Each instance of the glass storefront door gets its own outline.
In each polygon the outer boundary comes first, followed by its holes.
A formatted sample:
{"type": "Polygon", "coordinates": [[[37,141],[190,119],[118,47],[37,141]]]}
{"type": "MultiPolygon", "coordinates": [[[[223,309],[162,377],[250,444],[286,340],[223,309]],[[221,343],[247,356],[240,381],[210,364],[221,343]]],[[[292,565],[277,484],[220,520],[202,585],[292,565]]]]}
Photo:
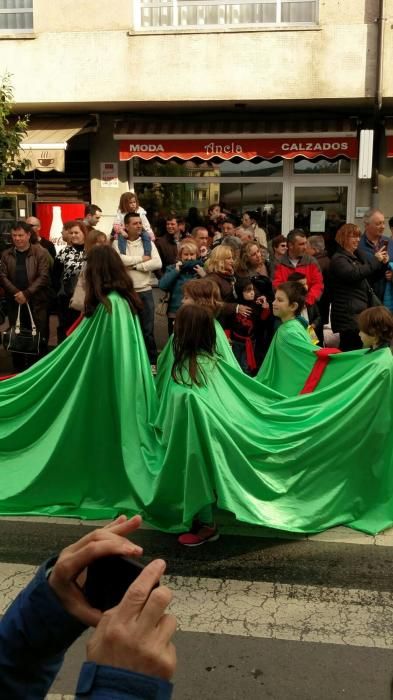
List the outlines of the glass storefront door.
{"type": "Polygon", "coordinates": [[[329,186],[295,186],[294,193],[294,227],[303,229],[307,233],[314,234],[327,232],[332,225],[336,227],[347,220],[348,190],[348,186],[336,186],[332,184],[329,186]]]}

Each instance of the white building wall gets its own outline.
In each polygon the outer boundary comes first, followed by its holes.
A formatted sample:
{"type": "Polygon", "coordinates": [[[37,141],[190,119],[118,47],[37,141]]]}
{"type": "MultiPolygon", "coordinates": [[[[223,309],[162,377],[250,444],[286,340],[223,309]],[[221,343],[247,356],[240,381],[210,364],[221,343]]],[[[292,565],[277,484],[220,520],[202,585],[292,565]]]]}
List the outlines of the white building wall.
{"type": "Polygon", "coordinates": [[[265,29],[258,27],[249,31],[177,31],[136,34],[131,31],[132,3],[127,0],[83,0],[35,0],[35,39],[0,39],[0,65],[13,74],[16,104],[74,109],[97,105],[118,108],[178,101],[192,103],[253,101],[362,99],[373,95],[375,56],[376,26],[365,13],[366,0],[320,0],[320,25],[309,29],[265,29]]]}

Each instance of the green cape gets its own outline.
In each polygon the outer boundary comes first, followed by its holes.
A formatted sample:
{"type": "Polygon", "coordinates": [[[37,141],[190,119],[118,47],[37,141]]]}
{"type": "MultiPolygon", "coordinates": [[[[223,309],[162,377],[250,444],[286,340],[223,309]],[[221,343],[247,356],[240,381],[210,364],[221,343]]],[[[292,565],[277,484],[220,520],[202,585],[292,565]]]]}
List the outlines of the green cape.
{"type": "MultiPolygon", "coordinates": [[[[285,396],[285,392],[258,382],[239,371],[231,353],[226,360],[201,358],[205,371],[202,386],[179,384],[169,378],[162,390],[159,406],[138,320],[132,316],[125,300],[111,294],[112,314],[100,306],[93,317],[85,320],[64,343],[25,373],[0,383],[0,514],[62,515],[94,519],[112,517],[119,512],[143,512],[147,521],[170,532],[187,529],[194,515],[206,504],[215,502],[234,513],[239,520],[279,529],[307,533],[342,524],[374,533],[393,524],[393,434],[391,430],[393,361],[389,350],[361,351],[334,356],[314,394],[285,396]]],[[[298,365],[296,355],[287,354],[286,374],[292,380],[292,361],[298,365]]],[[[302,387],[310,369],[306,366],[297,374],[298,391],[302,387]]],[[[304,355],[311,368],[315,349],[304,346],[304,355]]],[[[171,348],[167,349],[167,367],[168,372],[171,348]]]]}
{"type": "Polygon", "coordinates": [[[92,318],[85,319],[61,345],[27,371],[14,378],[0,382],[0,514],[48,514],[92,518],[111,518],[120,511],[139,511],[151,489],[152,475],[159,463],[159,450],[152,425],[157,412],[157,402],[152,375],[138,321],[130,312],[127,302],[116,295],[110,295],[113,313],[109,314],[101,305],[92,318]]]}
{"type": "MultiPolygon", "coordinates": [[[[168,340],[158,359],[157,368],[156,387],[158,397],[163,401],[163,393],[166,390],[171,379],[171,375],[174,358],[172,342],[174,337],[172,335],[168,340]]],[[[215,319],[216,341],[216,347],[217,355],[226,362],[240,371],[239,365],[234,355],[227,337],[220,323],[215,319]]]]}
{"type": "Polygon", "coordinates": [[[257,381],[278,391],[284,396],[294,396],[299,394],[315,362],[315,357],[316,346],[312,344],[309,334],[299,320],[293,319],[282,324],[277,328],[264,361],[256,377],[257,381]]]}

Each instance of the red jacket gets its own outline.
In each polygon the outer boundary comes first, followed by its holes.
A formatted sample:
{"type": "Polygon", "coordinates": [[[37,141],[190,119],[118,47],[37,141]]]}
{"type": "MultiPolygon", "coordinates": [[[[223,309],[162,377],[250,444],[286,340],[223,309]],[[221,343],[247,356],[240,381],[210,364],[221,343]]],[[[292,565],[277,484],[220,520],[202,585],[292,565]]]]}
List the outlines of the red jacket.
{"type": "Polygon", "coordinates": [[[300,258],[296,267],[293,266],[287,255],[282,256],[274,268],[272,284],[275,289],[281,284],[288,281],[288,277],[295,271],[304,274],[307,280],[308,290],[306,297],[306,303],[311,305],[316,303],[320,298],[324,289],[323,277],[317,261],[314,257],[305,254],[300,258]]]}

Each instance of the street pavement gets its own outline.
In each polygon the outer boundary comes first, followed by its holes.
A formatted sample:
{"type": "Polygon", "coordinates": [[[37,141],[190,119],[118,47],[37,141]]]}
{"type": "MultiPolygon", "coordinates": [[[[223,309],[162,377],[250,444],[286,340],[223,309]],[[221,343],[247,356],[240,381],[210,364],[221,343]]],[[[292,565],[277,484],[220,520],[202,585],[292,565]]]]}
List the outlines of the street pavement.
{"type": "MultiPolygon", "coordinates": [[[[166,582],[174,591],[173,611],[179,620],[176,641],[179,661],[175,681],[174,700],[243,700],[249,697],[277,700],[334,700],[339,697],[354,700],[386,700],[390,699],[393,674],[393,603],[392,586],[393,564],[393,531],[373,538],[341,527],[313,537],[292,536],[237,524],[229,515],[219,513],[222,536],[217,542],[194,549],[180,548],[175,537],[147,528],[136,533],[134,539],[144,547],[146,561],[159,555],[168,561],[166,582]]],[[[84,534],[95,525],[74,520],[42,518],[1,518],[0,527],[0,614],[29,579],[40,562],[84,534]]],[[[79,668],[83,660],[87,632],[68,652],[65,663],[51,691],[50,699],[72,696],[79,668]]]]}

